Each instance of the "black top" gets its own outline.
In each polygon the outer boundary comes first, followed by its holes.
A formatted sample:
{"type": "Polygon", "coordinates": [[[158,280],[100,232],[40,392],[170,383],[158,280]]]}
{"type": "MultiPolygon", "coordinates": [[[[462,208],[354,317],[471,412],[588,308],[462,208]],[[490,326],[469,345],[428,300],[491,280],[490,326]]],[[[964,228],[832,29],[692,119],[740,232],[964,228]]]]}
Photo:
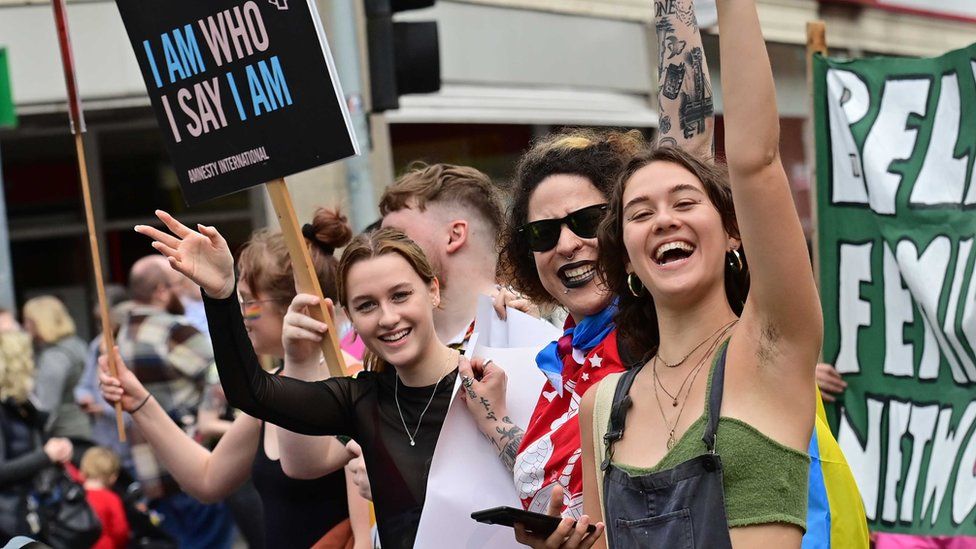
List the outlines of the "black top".
{"type": "Polygon", "coordinates": [[[380,539],[384,549],[412,548],[424,502],[428,474],[435,446],[450,402],[457,373],[456,369],[442,379],[437,386],[409,387],[400,384],[398,392],[403,418],[411,432],[416,429],[422,412],[435,392],[415,438],[416,446],[411,446],[394,401],[395,378],[393,369],[380,373],[364,371],[355,378],[347,377],[308,382],[270,374],[261,369],[245,329],[238,301],[233,297],[217,301],[203,295],[219,376],[228,401],[246,413],[298,433],[309,435],[344,435],[355,439],[362,448],[373,497],[380,539]]]}
{"type": "Polygon", "coordinates": [[[262,422],[258,449],[252,467],[252,479],[263,504],[266,529],[266,547],[277,547],[285,549],[305,549],[312,546],[331,529],[349,516],[344,471],[340,470],[313,480],[292,479],[285,474],[278,460],[268,458],[264,448],[265,423],[262,422]]]}

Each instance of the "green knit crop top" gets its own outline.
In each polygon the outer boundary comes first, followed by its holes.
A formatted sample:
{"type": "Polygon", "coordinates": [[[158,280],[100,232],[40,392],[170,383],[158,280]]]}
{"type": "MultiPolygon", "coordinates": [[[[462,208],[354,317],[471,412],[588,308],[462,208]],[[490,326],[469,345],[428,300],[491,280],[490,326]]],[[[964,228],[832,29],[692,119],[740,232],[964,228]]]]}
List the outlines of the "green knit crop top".
{"type": "MultiPolygon", "coordinates": [[[[730,528],[771,523],[787,523],[806,529],[808,480],[810,461],[809,455],[775,441],[745,422],[724,416],[719,419],[716,441],[716,450],[723,462],[723,482],[726,512],[730,528]]],[[[706,453],[706,447],[701,438],[706,426],[709,409],[707,398],[704,412],[688,429],[658,464],[652,467],[636,467],[616,462],[612,464],[632,476],[640,476],[672,468],[685,461],[706,453]]],[[[603,472],[599,467],[606,454],[603,438],[608,429],[613,396],[622,373],[607,375],[598,386],[594,409],[593,442],[601,504],[603,506],[603,472]]],[[[720,346],[708,377],[706,394],[710,393],[715,362],[721,354],[720,346]]],[[[641,427],[631,424],[624,427],[632,433],[641,427]]]]}

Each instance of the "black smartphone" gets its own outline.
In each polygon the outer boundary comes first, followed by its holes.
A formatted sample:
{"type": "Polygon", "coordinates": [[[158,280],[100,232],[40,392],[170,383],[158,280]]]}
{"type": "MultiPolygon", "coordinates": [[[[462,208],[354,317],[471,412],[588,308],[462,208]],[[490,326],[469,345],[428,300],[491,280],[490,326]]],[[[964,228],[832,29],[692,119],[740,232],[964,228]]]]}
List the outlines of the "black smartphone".
{"type": "MultiPolygon", "coordinates": [[[[505,506],[472,512],[471,517],[481,523],[514,527],[515,523],[522,523],[530,533],[543,537],[548,537],[557,529],[562,519],[546,515],[505,506]]],[[[591,524],[587,530],[589,534],[597,529],[591,524]]]]}

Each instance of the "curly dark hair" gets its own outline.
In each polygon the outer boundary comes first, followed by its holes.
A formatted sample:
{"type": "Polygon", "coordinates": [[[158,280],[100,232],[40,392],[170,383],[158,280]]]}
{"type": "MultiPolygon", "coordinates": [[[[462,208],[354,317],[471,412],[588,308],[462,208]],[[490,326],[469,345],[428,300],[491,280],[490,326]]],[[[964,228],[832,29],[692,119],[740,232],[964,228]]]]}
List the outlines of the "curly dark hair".
{"type": "MultiPolygon", "coordinates": [[[[621,173],[611,195],[608,212],[598,232],[600,274],[605,285],[619,297],[618,308],[615,318],[619,339],[625,346],[631,356],[648,358],[657,349],[659,342],[658,324],[653,298],[644,291],[635,297],[628,286],[626,266],[630,261],[623,240],[623,194],[628,182],[637,171],[654,162],[668,162],[681,166],[696,176],[702,183],[709,199],[719,212],[725,231],[734,238],[740,238],[733,202],[727,167],[722,163],[705,161],[677,147],[663,145],[633,158],[621,173]]],[[[740,315],[749,289],[749,272],[744,253],[739,249],[739,261],[729,256],[726,261],[724,286],[729,304],[736,315],[740,315]]]]}
{"type": "Polygon", "coordinates": [[[518,162],[513,183],[513,195],[507,221],[501,234],[500,273],[520,293],[540,304],[557,304],[556,299],[547,292],[540,280],[532,253],[527,242],[521,239],[517,230],[527,222],[529,199],[539,184],[549,176],[561,174],[582,176],[589,180],[595,188],[608,198],[618,175],[626,165],[628,160],[646,147],[644,137],[636,130],[626,132],[583,129],[571,129],[538,139],[518,162]]]}

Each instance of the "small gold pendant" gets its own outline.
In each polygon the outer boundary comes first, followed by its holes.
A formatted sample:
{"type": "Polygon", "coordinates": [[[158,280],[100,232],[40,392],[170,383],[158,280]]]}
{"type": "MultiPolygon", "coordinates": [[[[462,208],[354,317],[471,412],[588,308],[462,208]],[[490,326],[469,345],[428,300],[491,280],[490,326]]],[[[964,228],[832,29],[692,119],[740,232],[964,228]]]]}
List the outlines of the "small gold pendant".
{"type": "Polygon", "coordinates": [[[679,400],[675,399],[673,401],[673,407],[677,407],[678,405],[678,401],[679,400]]]}
{"type": "Polygon", "coordinates": [[[668,441],[666,446],[669,451],[674,448],[675,442],[674,431],[672,430],[669,435],[668,441]]]}
{"type": "Polygon", "coordinates": [[[411,439],[410,441],[410,445],[413,446],[415,446],[415,441],[411,439]]]}

